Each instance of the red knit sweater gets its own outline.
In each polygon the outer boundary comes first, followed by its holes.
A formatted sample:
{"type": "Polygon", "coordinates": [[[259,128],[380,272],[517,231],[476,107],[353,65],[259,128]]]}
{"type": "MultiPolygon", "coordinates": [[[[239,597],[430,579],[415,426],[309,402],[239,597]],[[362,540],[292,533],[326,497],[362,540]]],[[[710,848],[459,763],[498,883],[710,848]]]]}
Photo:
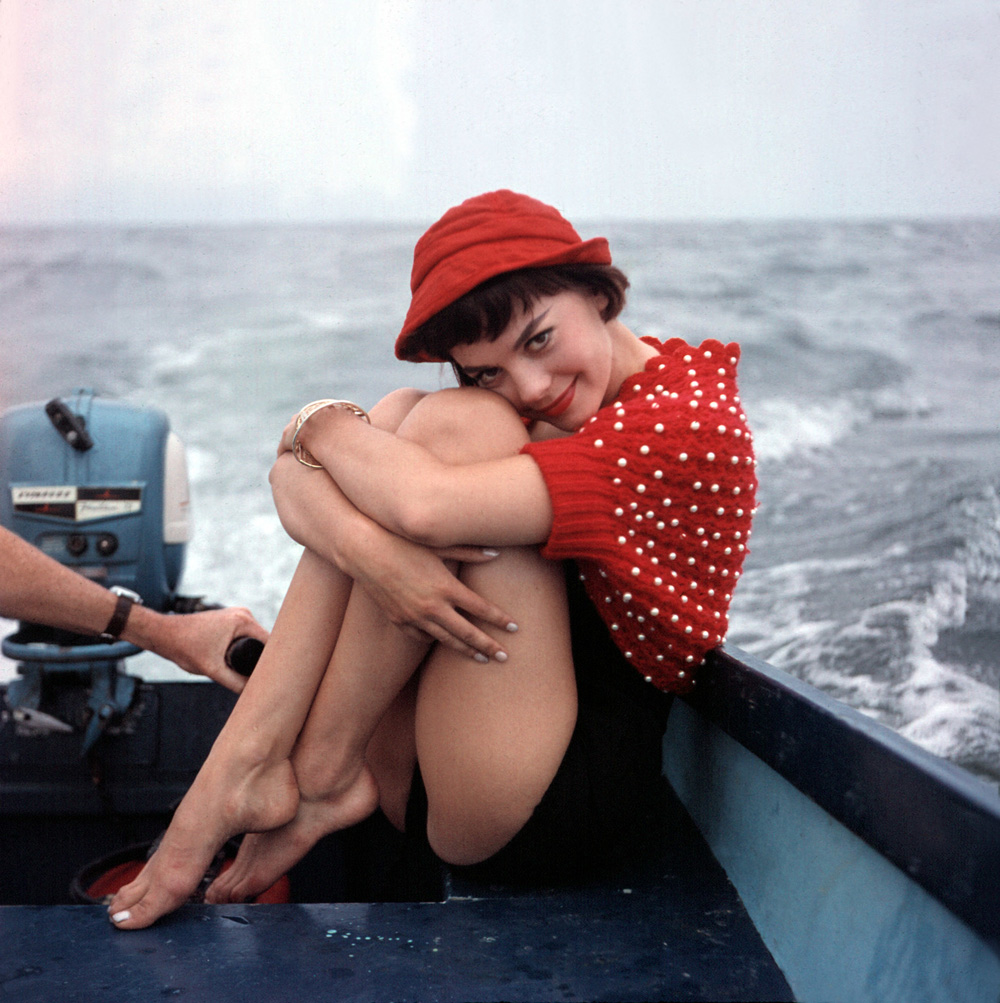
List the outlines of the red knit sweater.
{"type": "Polygon", "coordinates": [[[736,375],[739,346],[710,340],[695,348],[676,338],[661,344],[646,338],[663,352],[622,385],[617,402],[603,409],[571,437],[530,443],[523,448],[539,465],[551,497],[554,515],[552,532],[542,552],[549,559],[576,558],[586,589],[623,653],[648,680],[664,691],[685,692],[694,685],[695,671],[710,650],[722,642],[728,626],[728,607],[747,551],[757,487],[752,442],[737,392],[736,375]]]}

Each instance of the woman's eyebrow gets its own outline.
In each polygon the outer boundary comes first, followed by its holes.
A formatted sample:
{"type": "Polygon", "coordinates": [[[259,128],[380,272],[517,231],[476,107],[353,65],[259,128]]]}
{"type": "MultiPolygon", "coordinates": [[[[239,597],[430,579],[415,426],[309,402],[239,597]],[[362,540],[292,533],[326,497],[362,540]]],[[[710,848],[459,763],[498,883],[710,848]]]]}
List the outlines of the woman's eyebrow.
{"type": "MultiPolygon", "coordinates": [[[[550,307],[531,319],[525,327],[512,347],[513,352],[517,350],[536,333],[538,327],[552,308],[550,307]]],[[[460,367],[464,375],[471,379],[475,378],[483,372],[497,367],[491,366],[471,366],[467,367],[460,367]]]]}
{"type": "Polygon", "coordinates": [[[513,351],[519,349],[525,342],[531,338],[550,310],[551,305],[541,313],[534,317],[528,323],[523,330],[513,346],[513,351]]]}

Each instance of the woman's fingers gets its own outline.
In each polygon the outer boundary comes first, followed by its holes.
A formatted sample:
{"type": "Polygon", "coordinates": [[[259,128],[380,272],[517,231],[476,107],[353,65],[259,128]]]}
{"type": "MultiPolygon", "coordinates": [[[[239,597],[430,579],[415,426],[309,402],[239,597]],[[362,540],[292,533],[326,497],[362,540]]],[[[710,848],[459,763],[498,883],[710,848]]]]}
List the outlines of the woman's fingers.
{"type": "MultiPolygon", "coordinates": [[[[493,603],[486,600],[452,575],[450,594],[444,597],[449,606],[443,626],[457,642],[448,645],[458,650],[468,649],[466,653],[485,655],[487,659],[496,658],[501,661],[506,659],[506,653],[494,639],[471,623],[463,613],[492,625],[506,632],[516,632],[517,626],[510,615],[493,603]]],[[[467,546],[456,546],[435,550],[437,557],[442,560],[459,561],[465,563],[485,563],[501,555],[498,549],[467,546]]]]}
{"type": "Polygon", "coordinates": [[[434,551],[440,559],[457,561],[465,563],[484,563],[494,559],[500,555],[500,551],[495,548],[484,548],[472,546],[454,546],[446,548],[439,548],[434,551]]]}
{"type": "Polygon", "coordinates": [[[505,633],[517,630],[510,615],[494,604],[484,599],[456,577],[453,566],[443,562],[483,563],[495,559],[500,552],[492,548],[472,547],[455,547],[436,551],[396,538],[389,538],[396,544],[380,554],[385,560],[361,568],[363,585],[392,622],[412,636],[414,631],[478,662],[503,661],[508,657],[502,646],[478,624],[492,626],[505,633]]]}
{"type": "Polygon", "coordinates": [[[456,580],[456,589],[442,625],[462,644],[489,659],[506,660],[507,655],[501,644],[480,628],[467,617],[470,616],[510,633],[516,632],[517,626],[506,612],[456,580]],[[463,615],[459,610],[469,615],[463,615]]]}
{"type": "MultiPolygon", "coordinates": [[[[442,644],[459,653],[483,663],[493,659],[504,661],[507,654],[497,642],[463,615],[458,609],[464,604],[472,605],[479,598],[470,592],[468,600],[457,593],[465,588],[457,580],[453,580],[453,587],[446,592],[440,590],[434,598],[409,604],[398,604],[390,593],[377,589],[369,592],[394,624],[407,635],[415,639],[430,639],[442,644]]],[[[499,619],[506,623],[510,619],[501,613],[499,619]]]]}
{"type": "Polygon", "coordinates": [[[507,654],[499,644],[459,614],[452,611],[454,615],[443,623],[432,622],[427,625],[426,632],[440,643],[484,665],[491,660],[502,662],[507,660],[507,654]]]}
{"type": "Polygon", "coordinates": [[[464,593],[455,598],[454,604],[469,614],[508,633],[515,633],[518,628],[512,617],[499,607],[483,598],[477,593],[462,585],[464,593]]]}

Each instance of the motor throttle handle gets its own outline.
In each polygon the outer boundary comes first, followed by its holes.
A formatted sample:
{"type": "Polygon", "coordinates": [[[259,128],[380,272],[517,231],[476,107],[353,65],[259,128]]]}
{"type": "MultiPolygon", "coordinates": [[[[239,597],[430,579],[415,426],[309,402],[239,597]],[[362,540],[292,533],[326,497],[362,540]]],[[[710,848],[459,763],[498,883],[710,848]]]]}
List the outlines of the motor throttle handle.
{"type": "Polygon", "coordinates": [[[251,675],[264,648],[264,643],[257,639],[247,636],[241,636],[234,639],[227,650],[225,658],[226,664],[241,675],[247,677],[251,675]]]}

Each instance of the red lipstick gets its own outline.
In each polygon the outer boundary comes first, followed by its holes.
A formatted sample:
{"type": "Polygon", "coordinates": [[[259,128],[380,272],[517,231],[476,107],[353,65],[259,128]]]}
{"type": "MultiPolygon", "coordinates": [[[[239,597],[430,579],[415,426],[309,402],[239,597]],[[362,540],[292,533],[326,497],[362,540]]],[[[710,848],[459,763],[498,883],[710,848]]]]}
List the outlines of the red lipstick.
{"type": "Polygon", "coordinates": [[[566,390],[551,404],[546,409],[537,412],[549,419],[559,418],[571,405],[575,395],[576,380],[574,379],[566,390]]]}

